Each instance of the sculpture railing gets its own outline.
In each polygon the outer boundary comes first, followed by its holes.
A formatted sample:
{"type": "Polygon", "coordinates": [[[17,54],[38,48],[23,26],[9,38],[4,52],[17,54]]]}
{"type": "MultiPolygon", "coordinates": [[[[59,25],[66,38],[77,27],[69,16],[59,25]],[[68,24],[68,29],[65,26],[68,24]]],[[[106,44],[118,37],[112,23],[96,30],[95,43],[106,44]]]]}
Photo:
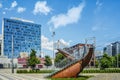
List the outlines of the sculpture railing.
{"type": "MultiPolygon", "coordinates": [[[[70,73],[65,71],[63,70],[66,70],[68,67],[69,69],[74,71],[71,66],[75,66],[73,65],[81,61],[82,63],[81,65],[80,63],[81,67],[80,69],[82,69],[79,71],[83,71],[81,70],[87,65],[90,60],[91,56],[93,52],[94,46],[90,45],[89,48],[89,53],[84,55],[81,59],[79,58],[80,59],[75,59],[69,62],[69,60],[68,63],[65,65],[63,65],[62,64],[62,61],[68,60],[67,59],[62,60],[59,64],[58,65],[62,65],[62,69],[61,67],[60,69],[59,69],[55,71],[49,75],[47,76],[49,77],[55,75],[55,74],[59,74],[60,73],[60,75],[59,76],[63,75],[62,74],[61,72],[63,72],[64,71],[66,73],[70,73]],[[84,62],[85,63],[83,63],[83,62],[84,62]],[[71,68],[70,69],[70,67],[71,67],[71,68]]],[[[67,77],[70,75],[72,74],[69,74],[67,77]]],[[[78,71],[77,74],[79,73],[78,71]]],[[[74,76],[69,76],[72,77],[74,76]]],[[[77,68],[78,68],[78,67],[77,66],[77,68]]],[[[76,76],[76,73],[75,74],[76,76]]],[[[57,76],[58,76],[59,75],[57,75],[57,76]]]]}
{"type": "Polygon", "coordinates": [[[71,56],[75,58],[72,60],[66,57],[58,63],[55,63],[56,68],[61,68],[65,67],[65,66],[70,64],[77,60],[83,59],[81,58],[84,57],[86,54],[83,56],[82,54],[85,53],[83,52],[84,51],[80,52],[81,48],[78,50],[80,51],[74,50],[74,52],[73,54],[71,54],[70,55],[67,51],[64,50],[64,53],[65,51],[68,55],[69,54],[69,56],[71,56]],[[79,56],[75,57],[75,53],[74,55],[75,52],[77,52],[77,54],[81,54],[81,55],[82,56],[79,56]]]}
{"type": "Polygon", "coordinates": [[[63,68],[63,67],[71,62],[71,60],[67,58],[64,58],[64,59],[59,62],[60,63],[55,63],[56,68],[63,68]]]}

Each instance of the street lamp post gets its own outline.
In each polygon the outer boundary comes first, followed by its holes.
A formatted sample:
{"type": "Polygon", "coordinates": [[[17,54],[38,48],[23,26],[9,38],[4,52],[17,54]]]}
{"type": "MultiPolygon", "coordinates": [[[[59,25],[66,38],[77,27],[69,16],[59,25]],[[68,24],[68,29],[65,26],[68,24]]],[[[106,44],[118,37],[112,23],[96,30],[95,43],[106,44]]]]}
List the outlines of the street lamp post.
{"type": "Polygon", "coordinates": [[[118,43],[117,46],[117,50],[116,48],[117,56],[117,68],[119,68],[119,64],[118,53],[118,43]]]}
{"type": "Polygon", "coordinates": [[[95,54],[96,42],[96,37],[93,37],[93,41],[94,51],[94,56],[93,54],[94,60],[94,66],[95,68],[95,63],[96,65],[95,60],[95,54]]]}
{"type": "Polygon", "coordinates": [[[54,30],[52,34],[53,42],[53,70],[55,66],[54,61],[54,39],[55,33],[54,30]]]}
{"type": "Polygon", "coordinates": [[[14,65],[13,61],[14,51],[14,47],[13,38],[13,34],[12,36],[12,62],[11,60],[12,64],[12,73],[14,73],[14,65]]]}
{"type": "Polygon", "coordinates": [[[117,68],[119,68],[119,61],[118,52],[117,55],[117,68]]]}

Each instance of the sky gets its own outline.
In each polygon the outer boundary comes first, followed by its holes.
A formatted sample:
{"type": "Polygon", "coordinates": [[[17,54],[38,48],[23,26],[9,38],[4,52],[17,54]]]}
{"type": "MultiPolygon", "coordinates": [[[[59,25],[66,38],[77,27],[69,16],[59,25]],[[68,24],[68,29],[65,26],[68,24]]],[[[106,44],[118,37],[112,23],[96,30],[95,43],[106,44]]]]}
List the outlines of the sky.
{"type": "MultiPolygon", "coordinates": [[[[120,0],[23,0],[0,0],[0,34],[2,34],[2,19],[4,18],[8,18],[15,17],[30,20],[34,21],[34,23],[42,25],[41,30],[42,51],[43,52],[47,54],[52,54],[53,46],[53,41],[56,42],[59,40],[61,43],[67,46],[71,46],[80,43],[85,43],[85,39],[90,39],[93,37],[97,38],[96,39],[96,49],[101,50],[108,44],[116,41],[120,41],[120,8],[120,0]],[[52,36],[53,34],[54,31],[55,33],[54,37],[52,36]]],[[[88,41],[88,43],[92,43],[92,41],[88,41]]]]}

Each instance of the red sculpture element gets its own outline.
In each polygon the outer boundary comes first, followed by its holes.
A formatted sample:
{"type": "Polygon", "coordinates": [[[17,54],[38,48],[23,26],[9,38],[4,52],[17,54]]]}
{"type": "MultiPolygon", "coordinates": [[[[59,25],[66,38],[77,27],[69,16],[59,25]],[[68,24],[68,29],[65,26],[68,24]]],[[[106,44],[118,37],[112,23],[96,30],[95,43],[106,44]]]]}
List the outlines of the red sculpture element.
{"type": "MultiPolygon", "coordinates": [[[[73,61],[75,62],[70,65],[64,68],[63,69],[56,72],[50,75],[51,78],[66,78],[77,77],[78,75],[83,69],[84,68],[87,66],[91,59],[92,55],[94,51],[94,50],[93,46],[92,48],[89,48],[89,52],[88,53],[85,57],[80,60],[73,61]]],[[[63,53],[63,54],[65,54],[65,51],[64,53],[62,52],[64,51],[58,50],[63,53]]],[[[71,59],[72,59],[72,58],[71,57],[71,59]]]]}

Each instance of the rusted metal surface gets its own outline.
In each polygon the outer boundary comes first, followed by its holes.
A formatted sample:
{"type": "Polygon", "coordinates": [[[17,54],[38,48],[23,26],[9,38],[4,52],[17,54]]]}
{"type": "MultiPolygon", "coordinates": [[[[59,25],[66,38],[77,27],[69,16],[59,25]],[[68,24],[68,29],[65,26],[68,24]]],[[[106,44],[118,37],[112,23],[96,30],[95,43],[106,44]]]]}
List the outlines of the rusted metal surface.
{"type": "Polygon", "coordinates": [[[71,60],[75,59],[74,58],[74,57],[69,54],[69,53],[64,51],[60,49],[56,49],[62,54],[63,54],[63,55],[71,60]]]}
{"type": "Polygon", "coordinates": [[[77,77],[80,72],[85,68],[83,67],[86,67],[90,61],[94,50],[92,49],[94,48],[90,48],[88,53],[83,59],[79,60],[67,67],[59,71],[52,75],[50,76],[53,78],[66,78],[77,77]]]}

